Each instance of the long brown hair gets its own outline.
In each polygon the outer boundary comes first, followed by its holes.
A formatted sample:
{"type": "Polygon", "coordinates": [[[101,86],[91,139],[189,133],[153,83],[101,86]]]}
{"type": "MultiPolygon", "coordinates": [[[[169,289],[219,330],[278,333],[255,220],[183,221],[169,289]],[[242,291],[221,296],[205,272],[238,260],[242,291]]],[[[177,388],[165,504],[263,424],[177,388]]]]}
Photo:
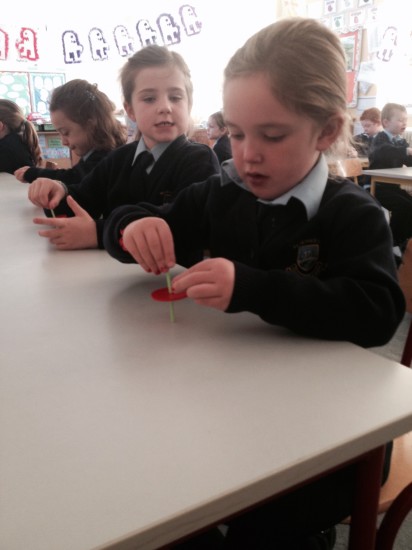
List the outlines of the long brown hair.
{"type": "Polygon", "coordinates": [[[97,85],[82,79],[74,79],[54,89],[51,96],[49,108],[50,112],[62,111],[67,118],[78,124],[88,133],[91,145],[98,150],[112,150],[127,142],[127,129],[115,118],[115,105],[104,92],[100,91],[97,85]]]}
{"type": "Polygon", "coordinates": [[[37,133],[32,123],[26,119],[22,110],[15,102],[5,99],[0,99],[0,119],[10,132],[18,135],[22,142],[27,147],[35,165],[41,165],[42,157],[37,133]]]}

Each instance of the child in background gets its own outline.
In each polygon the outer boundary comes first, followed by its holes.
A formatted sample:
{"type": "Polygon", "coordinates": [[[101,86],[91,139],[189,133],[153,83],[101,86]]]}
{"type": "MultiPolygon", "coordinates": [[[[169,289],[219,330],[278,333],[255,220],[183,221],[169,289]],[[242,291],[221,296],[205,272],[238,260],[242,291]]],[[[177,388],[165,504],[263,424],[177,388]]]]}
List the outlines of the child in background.
{"type": "Polygon", "coordinates": [[[33,166],[40,164],[42,160],[38,137],[35,129],[32,123],[25,119],[24,113],[17,104],[10,100],[4,99],[0,99],[0,172],[6,172],[12,174],[19,168],[26,165],[33,166]]]}
{"type": "Polygon", "coordinates": [[[215,140],[213,147],[213,149],[219,160],[220,164],[224,161],[232,158],[231,145],[228,135],[228,131],[224,121],[223,115],[220,111],[210,115],[207,125],[207,135],[210,140],[215,140]]]}
{"type": "MultiPolygon", "coordinates": [[[[160,207],[147,204],[122,206],[113,211],[106,224],[104,242],[109,253],[122,262],[139,262],[143,269],[152,274],[165,273],[177,263],[189,268],[172,279],[173,292],[184,292],[198,304],[231,313],[249,311],[271,324],[283,326],[309,337],[350,341],[362,346],[381,346],[391,338],[404,315],[405,302],[398,284],[390,231],[382,209],[370,195],[348,180],[328,178],[328,166],[324,155],[345,137],[343,151],[349,139],[346,110],[346,60],[338,35],[314,19],[293,18],[281,20],[255,34],[234,55],[225,69],[223,93],[224,112],[232,146],[233,159],[223,164],[221,173],[181,191],[171,204],[160,207]],[[207,248],[212,256],[193,265],[189,257],[207,248]]],[[[282,549],[332,548],[334,543],[334,525],[351,514],[356,468],[349,466],[227,521],[228,532],[218,544],[212,535],[219,537],[217,530],[182,544],[181,548],[282,549]]],[[[387,446],[385,478],[388,472],[391,446],[387,446]]]]}
{"type": "Polygon", "coordinates": [[[387,103],[383,108],[381,114],[383,130],[378,133],[373,140],[372,146],[369,155],[369,169],[375,169],[400,167],[403,165],[412,166],[412,149],[409,144],[403,137],[407,124],[408,117],[406,107],[402,105],[394,103],[387,103]]]}
{"type": "Polygon", "coordinates": [[[21,182],[32,182],[39,177],[62,181],[67,185],[80,182],[94,167],[101,160],[112,150],[126,143],[127,137],[127,131],[115,117],[115,105],[96,85],[80,79],[74,79],[53,90],[49,107],[51,120],[56,131],[60,134],[63,145],[67,147],[81,159],[72,169],[52,169],[24,166],[15,171],[14,175],[21,182]]]}
{"type": "Polygon", "coordinates": [[[355,148],[359,157],[368,157],[373,138],[381,131],[381,114],[378,108],[374,107],[364,110],[360,117],[360,122],[364,131],[360,134],[355,135],[353,139],[355,148]]]}
{"type": "Polygon", "coordinates": [[[123,204],[134,204],[140,201],[162,204],[169,201],[181,189],[195,182],[200,181],[219,171],[219,165],[216,156],[208,146],[190,142],[186,135],[189,130],[193,91],[189,69],[180,54],[156,45],[151,45],[140,50],[127,60],[120,74],[126,114],[131,120],[137,123],[138,131],[137,141],[125,145],[112,152],[96,166],[94,170],[80,182],[67,188],[59,182],[40,178],[32,183],[29,189],[29,198],[35,205],[55,210],[56,215],[66,214],[73,217],[52,219],[35,217],[34,223],[51,226],[51,229],[40,231],[40,235],[49,239],[59,249],[89,248],[102,247],[102,233],[106,218],[114,208],[123,204]]]}
{"type": "MultiPolygon", "coordinates": [[[[403,136],[407,125],[408,115],[404,105],[393,103],[387,103],[383,108],[381,113],[383,130],[377,134],[373,140],[369,155],[369,169],[396,168],[403,165],[412,166],[412,148],[403,136]]],[[[375,193],[376,198],[390,213],[390,225],[393,236],[394,244],[403,250],[406,245],[408,239],[412,237],[412,196],[400,186],[392,184],[377,183],[375,193]]]]}

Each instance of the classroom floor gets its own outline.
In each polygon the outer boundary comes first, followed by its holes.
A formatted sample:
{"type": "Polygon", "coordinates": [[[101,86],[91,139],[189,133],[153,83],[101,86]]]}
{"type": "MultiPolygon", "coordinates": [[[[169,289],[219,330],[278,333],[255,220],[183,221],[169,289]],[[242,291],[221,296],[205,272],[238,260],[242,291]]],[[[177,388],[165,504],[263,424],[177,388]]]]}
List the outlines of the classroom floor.
{"type": "MultiPolygon", "coordinates": [[[[391,341],[384,346],[370,349],[375,353],[396,361],[400,361],[411,317],[409,314],[406,314],[404,319],[391,341]]],[[[412,550],[412,511],[405,520],[397,536],[393,550],[412,550]]],[[[337,540],[333,550],[348,550],[348,545],[349,527],[346,525],[339,525],[337,528],[337,540]]]]}

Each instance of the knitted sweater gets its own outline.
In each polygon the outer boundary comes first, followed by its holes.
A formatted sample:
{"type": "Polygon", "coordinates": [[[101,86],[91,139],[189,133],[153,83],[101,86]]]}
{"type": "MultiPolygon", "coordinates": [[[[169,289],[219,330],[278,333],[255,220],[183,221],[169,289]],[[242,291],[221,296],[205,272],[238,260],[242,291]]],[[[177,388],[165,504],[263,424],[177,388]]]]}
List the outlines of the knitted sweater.
{"type": "Polygon", "coordinates": [[[24,166],[33,166],[34,162],[26,145],[22,141],[18,134],[14,133],[10,133],[0,140],[0,172],[6,172],[12,174],[18,169],[24,166]]]}
{"type": "Polygon", "coordinates": [[[192,265],[194,256],[199,259],[204,249],[208,249],[213,257],[224,257],[235,263],[235,281],[233,294],[227,312],[250,311],[271,324],[280,325],[302,334],[325,339],[347,340],[366,347],[384,345],[393,335],[404,314],[405,304],[402,292],[398,284],[390,230],[381,209],[374,198],[348,180],[328,180],[318,212],[308,221],[304,205],[293,197],[286,206],[263,205],[253,194],[235,184],[223,171],[222,179],[217,175],[183,190],[173,203],[160,208],[147,204],[121,207],[113,211],[106,223],[104,242],[108,252],[122,262],[134,262],[133,258],[122,249],[119,240],[121,230],[134,220],[153,215],[164,218],[171,228],[174,238],[177,263],[185,266],[192,265]]]}
{"type": "MultiPolygon", "coordinates": [[[[108,155],[78,184],[74,184],[69,187],[69,193],[96,221],[97,228],[98,246],[103,247],[102,238],[105,221],[107,217],[114,208],[124,204],[135,204],[141,201],[146,201],[156,205],[160,205],[172,199],[178,191],[195,182],[203,180],[219,171],[219,165],[216,157],[212,150],[207,145],[191,142],[183,135],[172,142],[163,153],[154,165],[150,173],[142,175],[141,170],[137,163],[133,161],[137,145],[134,141],[113,151],[108,155]]],[[[55,215],[74,215],[64,199],[55,210],[55,215]]]]}
{"type": "Polygon", "coordinates": [[[61,181],[68,185],[81,182],[84,177],[107,155],[109,151],[93,151],[87,158],[86,160],[80,159],[78,163],[71,168],[65,169],[51,169],[35,167],[30,168],[25,172],[24,179],[30,183],[36,179],[42,177],[61,181]]]}

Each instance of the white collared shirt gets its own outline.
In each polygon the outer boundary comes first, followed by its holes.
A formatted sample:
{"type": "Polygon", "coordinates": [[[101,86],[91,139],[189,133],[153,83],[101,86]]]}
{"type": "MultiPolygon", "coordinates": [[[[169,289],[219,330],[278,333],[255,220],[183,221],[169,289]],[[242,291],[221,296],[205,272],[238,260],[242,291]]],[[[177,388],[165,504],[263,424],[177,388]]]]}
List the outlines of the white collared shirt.
{"type": "MultiPolygon", "coordinates": [[[[286,205],[291,197],[294,197],[301,201],[305,207],[308,219],[309,220],[315,216],[319,208],[328,179],[328,166],[324,155],[321,154],[317,163],[309,173],[303,180],[281,196],[271,200],[257,199],[260,203],[271,205],[278,205],[276,204],[286,205]]],[[[249,190],[237,173],[232,159],[222,162],[222,185],[226,185],[231,180],[244,189],[249,190]]]]}

